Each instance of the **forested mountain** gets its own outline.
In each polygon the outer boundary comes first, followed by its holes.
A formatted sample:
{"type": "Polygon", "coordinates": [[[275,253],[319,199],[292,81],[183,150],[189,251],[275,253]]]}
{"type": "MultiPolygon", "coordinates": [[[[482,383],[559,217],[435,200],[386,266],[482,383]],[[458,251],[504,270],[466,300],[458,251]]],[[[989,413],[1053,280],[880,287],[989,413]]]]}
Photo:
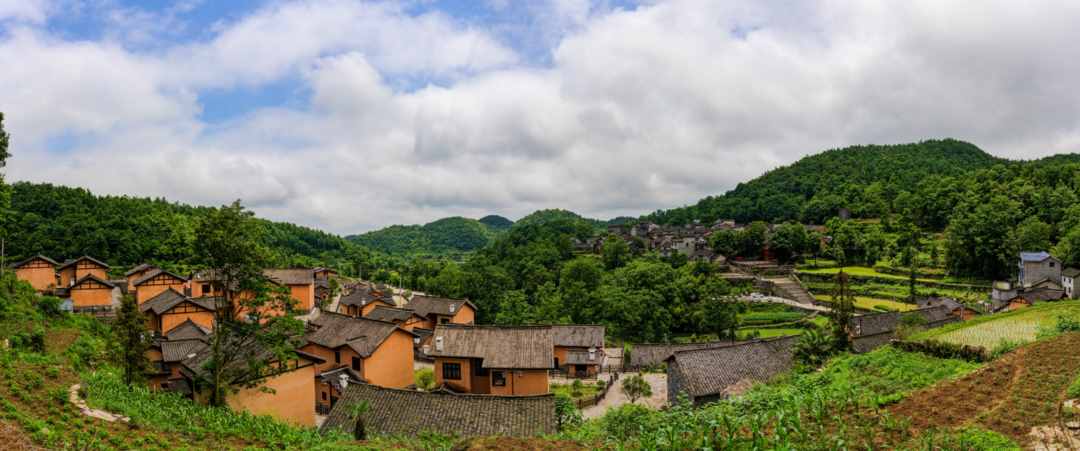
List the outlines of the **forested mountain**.
{"type": "Polygon", "coordinates": [[[477,220],[481,223],[495,230],[504,230],[509,229],[513,224],[514,222],[502,216],[496,215],[489,215],[477,220]]]}
{"type": "MultiPolygon", "coordinates": [[[[373,249],[395,255],[450,255],[473,251],[487,245],[495,235],[509,227],[496,228],[474,219],[459,217],[447,217],[422,225],[396,225],[358,235],[349,235],[346,239],[373,249]]],[[[485,218],[490,222],[503,224],[490,216],[485,218]]]]}
{"type": "MultiPolygon", "coordinates": [[[[39,253],[58,259],[89,255],[102,259],[113,265],[128,266],[143,262],[152,262],[181,267],[190,261],[197,220],[209,211],[210,207],[196,207],[157,199],[123,196],[97,196],[85,189],[51,185],[20,182],[13,185],[11,219],[7,226],[6,253],[9,259],[25,257],[39,253]]],[[[275,264],[283,266],[300,265],[334,265],[343,270],[354,268],[356,264],[370,265],[373,257],[370,250],[335,235],[297,225],[259,219],[264,229],[265,243],[274,256],[275,264]]]]}
{"type": "Polygon", "coordinates": [[[950,139],[898,145],[864,145],[830,150],[803,158],[793,164],[775,169],[736,187],[722,196],[709,196],[691,206],[658,211],[644,218],[660,223],[683,224],[696,219],[710,221],[723,218],[744,222],[759,220],[778,222],[793,220],[821,225],[841,208],[848,208],[854,217],[879,217],[890,210],[890,200],[904,192],[910,192],[927,179],[939,176],[953,176],[1010,162],[988,154],[972,144],[950,139]]]}

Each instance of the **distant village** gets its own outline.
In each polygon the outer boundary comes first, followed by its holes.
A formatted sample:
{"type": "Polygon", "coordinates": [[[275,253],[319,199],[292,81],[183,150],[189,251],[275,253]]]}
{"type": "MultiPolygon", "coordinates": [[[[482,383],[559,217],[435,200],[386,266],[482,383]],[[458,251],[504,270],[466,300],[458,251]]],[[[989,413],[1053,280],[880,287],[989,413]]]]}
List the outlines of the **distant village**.
{"type": "MultiPolygon", "coordinates": [[[[665,402],[673,403],[681,396],[696,404],[723,399],[791,369],[797,336],[729,342],[633,344],[633,353],[624,355],[623,348],[605,347],[605,328],[598,325],[546,325],[504,326],[476,324],[477,306],[466,299],[450,299],[342,277],[331,268],[264,269],[265,279],[287,290],[306,329],[304,344],[295,350],[295,361],[279,363],[280,371],[228,398],[229,407],[303,426],[350,429],[350,407],[363,402],[369,406],[368,423],[375,433],[412,434],[425,430],[461,435],[531,435],[558,431],[552,382],[583,379],[606,387],[591,403],[599,404],[621,372],[664,367],[665,402]],[[435,390],[417,389],[415,370],[433,370],[435,390]]],[[[39,254],[12,265],[16,275],[40,293],[62,298],[65,311],[109,318],[114,315],[124,295],[134,297],[155,340],[147,356],[154,366],[148,377],[151,388],[179,393],[197,403],[206,401],[195,381],[205,362],[217,307],[226,287],[213,270],[180,275],[145,263],[128,269],[121,278],[109,278],[111,266],[89,255],[61,262],[39,254]]],[[[1016,281],[996,281],[986,299],[974,306],[945,297],[921,298],[915,311],[859,314],[852,319],[850,333],[856,352],[866,352],[894,341],[905,316],[918,315],[927,328],[1079,296],[1074,287],[1080,268],[1062,268],[1061,261],[1046,252],[1023,252],[1018,256],[1016,281]]],[[[808,310],[827,311],[827,305],[815,301],[795,275],[771,261],[732,262],[724,276],[752,282],[757,295],[808,310]]],[[[705,239],[712,230],[738,228],[732,221],[720,221],[710,226],[662,227],[652,224],[612,227],[611,233],[640,239],[652,250],[681,253],[692,259],[716,260],[705,239]]]]}

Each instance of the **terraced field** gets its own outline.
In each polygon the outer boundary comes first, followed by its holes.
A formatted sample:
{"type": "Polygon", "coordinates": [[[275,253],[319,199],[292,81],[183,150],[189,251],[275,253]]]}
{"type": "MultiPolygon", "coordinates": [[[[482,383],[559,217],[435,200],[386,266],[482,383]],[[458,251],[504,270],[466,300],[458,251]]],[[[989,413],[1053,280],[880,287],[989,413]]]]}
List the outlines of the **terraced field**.
{"type": "MultiPolygon", "coordinates": [[[[886,299],[881,299],[862,296],[855,296],[854,304],[856,308],[866,310],[882,310],[879,308],[884,308],[890,311],[908,311],[916,309],[917,305],[904,303],[886,299]]],[[[832,302],[833,298],[829,295],[814,295],[815,299],[822,302],[832,302]]]]}
{"type": "Polygon", "coordinates": [[[989,350],[994,348],[1003,341],[1020,342],[1028,342],[1036,340],[1040,328],[1053,327],[1059,316],[1080,318],[1080,301],[1066,301],[1068,302],[1046,303],[1012,312],[979,317],[973,320],[927,331],[911,338],[915,340],[925,340],[930,339],[957,344],[982,347],[989,350]]]}
{"type": "Polygon", "coordinates": [[[980,426],[1008,436],[1026,448],[1043,449],[1067,449],[1053,446],[1061,442],[1046,430],[1054,430],[1063,419],[1060,408],[1067,388],[1080,369],[1080,333],[1070,333],[1023,347],[977,371],[959,379],[944,382],[915,393],[888,410],[893,414],[909,418],[913,431],[923,431],[938,427],[980,426]],[[1036,431],[1045,431],[1039,434],[1032,434],[1036,431]]]}

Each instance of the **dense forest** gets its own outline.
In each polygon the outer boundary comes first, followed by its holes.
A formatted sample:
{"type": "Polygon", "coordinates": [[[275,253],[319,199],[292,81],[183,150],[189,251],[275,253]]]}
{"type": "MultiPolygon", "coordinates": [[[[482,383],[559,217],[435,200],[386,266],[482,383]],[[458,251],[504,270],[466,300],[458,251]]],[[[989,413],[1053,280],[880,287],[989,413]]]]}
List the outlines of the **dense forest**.
{"type": "Polygon", "coordinates": [[[424,225],[395,225],[363,234],[346,236],[346,239],[378,251],[396,255],[458,255],[484,247],[500,232],[509,228],[512,223],[507,224],[494,218],[509,222],[509,220],[495,216],[484,217],[487,222],[461,217],[450,217],[437,220],[424,225]]]}
{"type": "MultiPolygon", "coordinates": [[[[117,266],[129,266],[142,262],[150,262],[181,270],[191,263],[196,223],[212,208],[190,206],[158,199],[123,196],[97,196],[84,189],[20,182],[11,185],[11,207],[6,225],[6,256],[17,259],[40,253],[58,259],[90,255],[117,266]]],[[[376,258],[370,250],[335,235],[287,223],[259,220],[266,246],[272,251],[274,263],[279,266],[301,266],[331,265],[345,271],[355,270],[356,265],[371,265],[376,258]]]]}

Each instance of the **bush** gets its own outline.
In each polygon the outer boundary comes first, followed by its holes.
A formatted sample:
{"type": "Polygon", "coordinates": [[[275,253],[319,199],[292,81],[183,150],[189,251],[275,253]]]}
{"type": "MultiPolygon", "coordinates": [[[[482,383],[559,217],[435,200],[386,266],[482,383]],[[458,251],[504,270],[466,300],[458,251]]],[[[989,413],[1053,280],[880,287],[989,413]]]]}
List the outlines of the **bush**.
{"type": "Polygon", "coordinates": [[[74,369],[78,371],[94,368],[104,362],[108,356],[106,340],[86,334],[80,334],[79,336],[64,353],[71,363],[74,369]]]}
{"type": "Polygon", "coordinates": [[[994,347],[990,354],[992,359],[995,359],[1016,349],[1022,345],[1022,343],[1017,341],[1007,340],[1002,340],[994,347]]]}
{"type": "Polygon", "coordinates": [[[1074,332],[1080,332],[1080,322],[1076,318],[1064,316],[1058,316],[1056,326],[1057,331],[1061,333],[1074,332]]]}
{"type": "Polygon", "coordinates": [[[949,359],[959,359],[979,363],[991,360],[991,355],[985,348],[974,346],[963,345],[933,340],[926,340],[924,341],[899,341],[893,342],[894,346],[902,350],[909,352],[920,352],[931,356],[949,359]]]}
{"type": "Polygon", "coordinates": [[[575,379],[571,385],[572,392],[571,393],[574,398],[578,398],[582,396],[583,384],[581,380],[575,379]]]}
{"type": "Polygon", "coordinates": [[[645,406],[634,404],[626,404],[617,408],[609,410],[602,418],[601,423],[601,427],[603,431],[608,438],[615,439],[620,441],[635,437],[646,427],[654,424],[654,411],[645,406]]]}
{"type": "Polygon", "coordinates": [[[436,386],[433,368],[421,368],[414,373],[414,381],[417,388],[427,391],[433,390],[436,386]]]}
{"type": "Polygon", "coordinates": [[[24,332],[17,334],[11,338],[10,344],[13,349],[20,349],[41,354],[45,353],[45,334],[44,329],[37,327],[30,332],[24,332]]]}
{"type": "Polygon", "coordinates": [[[557,417],[558,425],[561,430],[568,428],[575,427],[581,424],[582,420],[581,414],[575,403],[570,397],[561,393],[555,395],[555,408],[557,417]]]}

